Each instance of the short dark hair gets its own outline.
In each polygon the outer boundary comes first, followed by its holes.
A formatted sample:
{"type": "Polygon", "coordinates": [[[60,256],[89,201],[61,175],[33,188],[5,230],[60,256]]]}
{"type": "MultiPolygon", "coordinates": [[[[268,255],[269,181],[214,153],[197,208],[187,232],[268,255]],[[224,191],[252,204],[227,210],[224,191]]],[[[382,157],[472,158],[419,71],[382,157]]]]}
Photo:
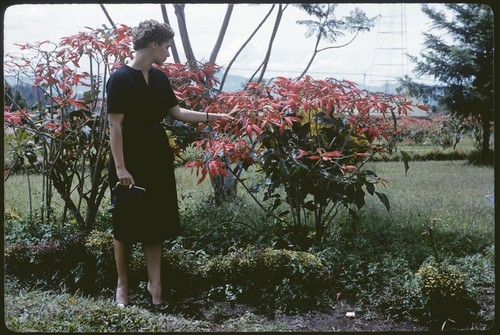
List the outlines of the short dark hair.
{"type": "Polygon", "coordinates": [[[155,20],[146,20],[139,23],[137,27],[133,29],[132,33],[133,41],[133,47],[136,51],[144,48],[148,46],[152,42],[157,42],[159,45],[170,40],[175,36],[174,32],[168,24],[164,23],[160,23],[155,20]]]}

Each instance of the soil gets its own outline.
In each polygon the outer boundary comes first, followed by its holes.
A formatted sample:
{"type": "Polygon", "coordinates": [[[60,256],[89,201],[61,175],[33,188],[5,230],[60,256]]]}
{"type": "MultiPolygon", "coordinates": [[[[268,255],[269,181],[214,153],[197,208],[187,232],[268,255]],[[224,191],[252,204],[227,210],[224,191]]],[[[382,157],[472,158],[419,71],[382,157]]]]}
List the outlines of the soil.
{"type": "MultiPolygon", "coordinates": [[[[385,332],[389,331],[424,332],[429,331],[428,327],[404,321],[397,321],[390,318],[384,319],[370,316],[370,313],[359,313],[352,315],[354,308],[345,300],[341,300],[331,311],[313,312],[295,315],[279,314],[273,316],[261,314],[257,308],[239,304],[232,304],[225,302],[216,302],[208,306],[202,302],[188,301],[179,302],[172,307],[171,313],[208,321],[213,325],[211,331],[232,332],[236,330],[231,326],[232,320],[245,320],[250,312],[253,317],[251,323],[258,324],[264,329],[272,329],[275,324],[286,324],[290,331],[295,332],[385,332]]],[[[283,330],[285,326],[278,326],[277,330],[283,330]]]]}
{"type": "MultiPolygon", "coordinates": [[[[233,304],[226,302],[211,302],[201,301],[197,299],[181,298],[179,302],[171,302],[168,312],[174,315],[182,315],[189,318],[208,321],[212,325],[211,332],[233,332],[237,331],[233,325],[244,326],[246,319],[249,325],[259,325],[264,329],[275,329],[279,331],[288,330],[294,332],[351,332],[355,333],[366,332],[403,332],[426,333],[441,329],[442,324],[436,325],[434,329],[424,325],[382,316],[371,311],[356,311],[354,316],[347,315],[356,310],[356,304],[350,300],[339,299],[333,308],[325,311],[316,311],[293,315],[279,314],[271,316],[263,314],[258,308],[240,304],[233,304]]],[[[463,328],[452,322],[446,322],[444,330],[449,332],[478,331],[485,335],[493,332],[495,309],[495,288],[485,288],[479,292],[476,300],[484,313],[493,319],[488,322],[476,323],[463,328]]]]}
{"type": "MultiPolygon", "coordinates": [[[[442,324],[437,325],[434,329],[427,326],[410,322],[384,317],[370,311],[362,312],[357,312],[352,316],[348,315],[356,310],[347,300],[339,300],[335,307],[328,311],[315,312],[293,315],[280,314],[272,316],[260,314],[259,309],[240,304],[232,304],[225,302],[218,302],[207,306],[206,304],[186,301],[177,305],[172,312],[176,314],[183,314],[194,318],[208,321],[213,325],[211,331],[226,332],[232,332],[236,331],[231,325],[231,320],[245,320],[250,312],[253,316],[251,322],[260,324],[263,329],[273,329],[273,323],[286,324],[291,332],[408,332],[425,333],[441,330],[442,324]]],[[[489,322],[476,323],[465,328],[461,328],[452,322],[447,322],[444,326],[444,330],[449,332],[458,331],[479,331],[483,334],[493,333],[494,319],[489,322]]],[[[494,289],[488,289],[478,296],[477,301],[486,314],[494,316],[495,297],[494,289]]]]}
{"type": "MultiPolygon", "coordinates": [[[[398,331],[414,332],[419,331],[428,331],[430,328],[406,322],[389,319],[380,319],[368,318],[359,314],[352,317],[345,315],[353,310],[350,305],[341,301],[336,308],[328,312],[310,312],[305,314],[295,315],[290,315],[280,314],[273,317],[269,316],[266,317],[262,316],[261,326],[269,326],[275,323],[287,324],[292,332],[375,332],[398,331]]],[[[227,304],[221,303],[214,308],[204,310],[204,314],[206,319],[213,321],[214,326],[211,331],[225,331],[229,332],[234,331],[229,327],[224,327],[224,321],[240,317],[244,317],[245,313],[251,312],[257,314],[258,312],[243,305],[239,305],[231,307],[227,304]],[[216,315],[211,311],[217,310],[216,315]]]]}

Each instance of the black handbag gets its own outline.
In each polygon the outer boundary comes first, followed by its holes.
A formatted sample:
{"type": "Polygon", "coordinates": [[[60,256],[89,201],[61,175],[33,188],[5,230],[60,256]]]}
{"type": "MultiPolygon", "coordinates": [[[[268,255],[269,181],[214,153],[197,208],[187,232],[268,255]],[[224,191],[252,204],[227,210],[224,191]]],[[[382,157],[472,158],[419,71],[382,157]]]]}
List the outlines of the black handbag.
{"type": "Polygon", "coordinates": [[[136,185],[124,186],[118,182],[112,189],[112,198],[111,205],[108,211],[111,212],[115,209],[120,207],[129,205],[143,198],[147,189],[136,185]]]}

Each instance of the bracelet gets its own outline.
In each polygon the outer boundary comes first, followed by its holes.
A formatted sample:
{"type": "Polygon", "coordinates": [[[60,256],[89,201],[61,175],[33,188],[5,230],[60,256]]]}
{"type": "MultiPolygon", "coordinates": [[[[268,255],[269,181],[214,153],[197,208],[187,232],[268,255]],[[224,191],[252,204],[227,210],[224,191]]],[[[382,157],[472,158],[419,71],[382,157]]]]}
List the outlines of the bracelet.
{"type": "Polygon", "coordinates": [[[209,123],[209,114],[210,113],[206,112],[206,123],[209,123]]]}

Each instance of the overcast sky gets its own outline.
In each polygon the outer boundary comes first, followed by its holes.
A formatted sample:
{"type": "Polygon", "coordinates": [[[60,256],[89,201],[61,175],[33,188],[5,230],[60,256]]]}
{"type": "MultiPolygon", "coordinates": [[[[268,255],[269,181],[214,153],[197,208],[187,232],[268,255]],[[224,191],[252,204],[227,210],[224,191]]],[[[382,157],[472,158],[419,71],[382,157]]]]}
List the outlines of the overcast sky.
{"type": "MultiPolygon", "coordinates": [[[[339,5],[334,15],[339,18],[349,13],[354,7],[358,7],[366,12],[369,17],[381,15],[377,25],[369,32],[359,35],[355,41],[345,48],[333,49],[319,53],[308,73],[315,78],[334,77],[338,79],[349,79],[368,86],[376,85],[395,76],[400,76],[403,71],[413,77],[411,72],[412,66],[402,54],[403,50],[412,55],[418,55],[422,46],[423,38],[422,32],[427,32],[430,28],[427,17],[422,13],[420,4],[399,4],[352,3],[339,5]]],[[[58,42],[61,37],[84,31],[87,27],[96,28],[109,23],[99,4],[62,4],[50,5],[28,4],[8,7],[4,14],[4,53],[19,52],[14,44],[47,40],[58,42]]],[[[291,77],[298,75],[305,68],[314,48],[314,37],[305,38],[306,27],[295,22],[299,19],[313,19],[304,12],[290,4],[284,13],[273,50],[266,77],[281,75],[291,77]]],[[[223,4],[187,4],[185,10],[188,29],[195,56],[199,59],[208,59],[218,34],[227,5],[223,4]]],[[[235,4],[228,30],[216,63],[225,66],[268,11],[271,5],[235,4]]],[[[262,61],[274,23],[276,8],[265,24],[233,65],[231,74],[250,76],[262,61]]],[[[114,22],[134,26],[144,19],[163,20],[159,4],[105,4],[106,8],[114,22]]],[[[169,18],[176,35],[177,46],[184,60],[174,11],[172,5],[166,5],[169,18]]],[[[349,35],[344,39],[339,39],[336,44],[343,44],[349,40],[349,35]]],[[[333,45],[322,42],[321,47],[333,45]]]]}

